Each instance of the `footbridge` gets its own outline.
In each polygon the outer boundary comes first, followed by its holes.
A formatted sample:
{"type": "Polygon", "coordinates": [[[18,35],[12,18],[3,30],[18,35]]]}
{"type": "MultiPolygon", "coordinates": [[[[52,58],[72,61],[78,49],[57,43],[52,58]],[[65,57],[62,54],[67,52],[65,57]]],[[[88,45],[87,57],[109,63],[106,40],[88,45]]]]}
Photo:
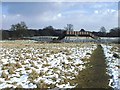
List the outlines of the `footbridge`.
{"type": "Polygon", "coordinates": [[[83,37],[81,36],[86,37],[90,37],[96,40],[101,39],[99,37],[95,35],[88,31],[63,31],[62,35],[60,35],[57,39],[57,40],[61,40],[65,38],[67,36],[76,36],[83,37]]]}
{"type": "MultiPolygon", "coordinates": [[[[60,33],[55,36],[50,35],[52,36],[40,36],[32,37],[28,37],[25,39],[37,40],[35,41],[40,41],[45,42],[43,41],[50,42],[61,42],[61,40],[66,40],[70,40],[71,37],[80,37],[80,38],[83,37],[91,37],[93,41],[100,41],[100,37],[99,37],[88,31],[64,31],[66,30],[59,32],[60,33]],[[70,37],[66,39],[65,39],[66,37],[70,37]]],[[[86,39],[87,39],[88,38],[86,38],[86,39]]],[[[77,39],[78,39],[78,38],[77,38],[77,39]]]]}

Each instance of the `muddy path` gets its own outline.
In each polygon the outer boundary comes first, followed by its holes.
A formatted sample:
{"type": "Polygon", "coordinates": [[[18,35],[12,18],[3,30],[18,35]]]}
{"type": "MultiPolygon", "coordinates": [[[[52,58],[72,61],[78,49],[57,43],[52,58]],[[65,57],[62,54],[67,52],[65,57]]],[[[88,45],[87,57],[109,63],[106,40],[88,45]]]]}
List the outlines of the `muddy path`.
{"type": "Polygon", "coordinates": [[[107,72],[106,67],[107,67],[106,64],[104,53],[102,48],[100,44],[99,46],[98,44],[97,49],[94,50],[90,58],[89,60],[88,58],[88,63],[86,65],[86,69],[83,70],[79,72],[79,74],[77,78],[78,83],[77,88],[112,88],[110,87],[109,86],[109,79],[110,77],[105,73],[107,72]]]}

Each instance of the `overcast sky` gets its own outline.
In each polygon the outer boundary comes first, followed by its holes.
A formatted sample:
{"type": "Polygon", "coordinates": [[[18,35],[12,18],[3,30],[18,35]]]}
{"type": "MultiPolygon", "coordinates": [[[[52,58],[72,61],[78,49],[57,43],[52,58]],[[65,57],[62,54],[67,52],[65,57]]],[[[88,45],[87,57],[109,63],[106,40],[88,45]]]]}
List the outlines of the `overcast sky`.
{"type": "Polygon", "coordinates": [[[28,27],[34,29],[38,29],[43,28],[50,25],[54,27],[55,28],[63,28],[67,25],[65,24],[73,24],[75,30],[79,30],[82,28],[89,31],[99,31],[101,26],[103,26],[108,30],[115,27],[118,27],[118,3],[116,2],[3,2],[2,5],[2,28],[5,29],[10,29],[11,25],[19,22],[24,21],[28,27]]]}

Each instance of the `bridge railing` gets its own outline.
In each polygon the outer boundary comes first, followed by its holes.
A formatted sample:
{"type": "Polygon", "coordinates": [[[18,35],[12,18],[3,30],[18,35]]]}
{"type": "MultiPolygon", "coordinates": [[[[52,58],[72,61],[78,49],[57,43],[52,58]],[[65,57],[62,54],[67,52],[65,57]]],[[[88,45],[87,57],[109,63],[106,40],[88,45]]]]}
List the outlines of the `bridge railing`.
{"type": "Polygon", "coordinates": [[[96,36],[90,32],[86,31],[82,32],[84,31],[66,31],[66,35],[69,36],[69,35],[72,36],[77,36],[75,35],[80,36],[87,36],[91,37],[95,39],[98,39],[98,36],[96,36]]]}

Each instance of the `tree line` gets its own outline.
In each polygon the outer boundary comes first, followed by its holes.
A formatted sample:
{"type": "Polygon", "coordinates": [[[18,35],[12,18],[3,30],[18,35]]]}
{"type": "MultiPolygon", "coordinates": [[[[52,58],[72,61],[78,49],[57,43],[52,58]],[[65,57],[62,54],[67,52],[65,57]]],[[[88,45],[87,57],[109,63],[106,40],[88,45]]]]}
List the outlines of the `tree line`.
{"type": "MultiPolygon", "coordinates": [[[[70,31],[74,31],[73,25],[71,24],[67,24],[67,26],[63,29],[56,29],[52,27],[54,26],[48,26],[42,29],[28,29],[28,28],[25,22],[21,22],[16,24],[11,25],[11,28],[8,30],[0,30],[2,34],[2,39],[21,39],[25,37],[41,36],[58,36],[62,35],[62,34],[65,30],[70,31]]],[[[100,37],[120,37],[120,27],[118,27],[110,29],[109,33],[108,31],[107,33],[105,27],[101,27],[100,29],[101,30],[97,32],[95,31],[90,32],[100,37]]],[[[86,30],[82,29],[80,31],[84,32],[86,30]]]]}

